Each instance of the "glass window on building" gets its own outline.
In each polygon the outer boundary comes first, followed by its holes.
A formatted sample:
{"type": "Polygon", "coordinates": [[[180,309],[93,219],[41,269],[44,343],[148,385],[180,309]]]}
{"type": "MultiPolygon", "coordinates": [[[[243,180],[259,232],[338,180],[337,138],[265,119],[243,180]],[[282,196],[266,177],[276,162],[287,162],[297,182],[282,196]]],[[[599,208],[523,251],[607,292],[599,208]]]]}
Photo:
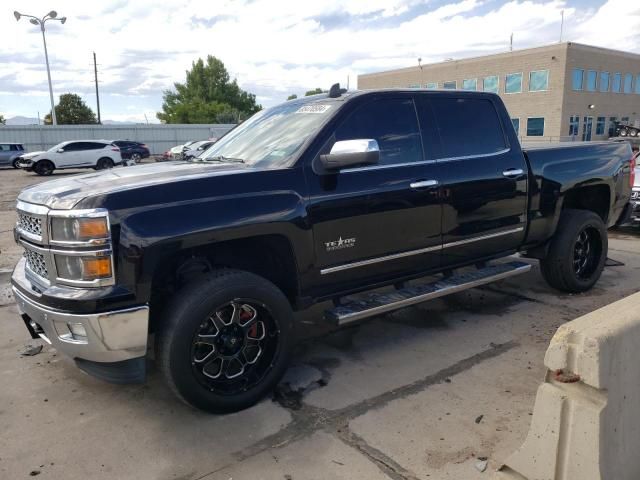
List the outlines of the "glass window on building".
{"type": "Polygon", "coordinates": [[[457,89],[457,82],[455,81],[446,81],[444,82],[443,83],[443,88],[445,89],[449,89],[453,90],[457,89]]]}
{"type": "Polygon", "coordinates": [[[499,91],[499,77],[497,76],[488,76],[483,79],[483,89],[485,92],[496,93],[496,95],[499,91]]]}
{"type": "Polygon", "coordinates": [[[628,124],[629,122],[629,118],[628,116],[626,117],[622,117],[621,119],[621,123],[624,124],[628,124]]]}
{"type": "Polygon", "coordinates": [[[635,86],[635,92],[636,94],[640,94],[640,75],[639,73],[636,77],[635,86]]]}
{"type": "Polygon", "coordinates": [[[549,74],[549,70],[543,70],[541,71],[534,71],[530,72],[529,79],[529,92],[544,91],[548,90],[549,74]]]}
{"type": "Polygon", "coordinates": [[[544,136],[544,127],[545,121],[544,117],[531,117],[527,119],[527,136],[544,136]]]}
{"type": "Polygon", "coordinates": [[[595,134],[598,135],[604,135],[605,131],[605,129],[606,117],[597,117],[596,126],[596,130],[595,134]]]}
{"type": "Polygon", "coordinates": [[[428,89],[437,89],[438,87],[438,86],[437,82],[428,82],[425,84],[425,88],[428,89]]]}
{"type": "Polygon", "coordinates": [[[407,87],[412,89],[416,89],[420,88],[420,85],[419,84],[411,84],[407,87]]]}
{"type": "Polygon", "coordinates": [[[516,136],[519,136],[520,123],[520,119],[518,118],[513,118],[511,119],[513,127],[516,133],[516,136]]]}
{"type": "Polygon", "coordinates": [[[624,79],[624,94],[628,94],[632,93],[632,89],[633,75],[629,73],[626,73],[624,79]]]}
{"type": "Polygon", "coordinates": [[[574,136],[578,135],[580,119],[580,117],[576,115],[577,116],[571,116],[570,118],[569,127],[569,134],[570,136],[574,136]]]}
{"type": "Polygon", "coordinates": [[[612,92],[616,93],[620,93],[621,89],[621,82],[622,77],[621,73],[615,73],[613,77],[612,88],[612,92]]]}
{"type": "Polygon", "coordinates": [[[472,91],[476,91],[477,89],[477,79],[475,78],[473,79],[464,79],[463,82],[463,90],[472,91]]]}
{"type": "Polygon", "coordinates": [[[522,73],[514,73],[506,75],[505,80],[505,93],[509,94],[516,93],[522,93],[522,73]]]}
{"type": "Polygon", "coordinates": [[[609,121],[608,136],[611,137],[615,136],[615,131],[617,126],[618,120],[618,118],[614,116],[615,117],[609,117],[609,121]]]}
{"type": "Polygon", "coordinates": [[[596,91],[597,83],[597,75],[598,75],[597,71],[593,70],[589,70],[587,73],[587,90],[592,92],[596,91]]]}
{"type": "Polygon", "coordinates": [[[579,91],[583,90],[584,69],[574,69],[573,71],[572,82],[573,90],[575,91],[579,91]]]}
{"type": "Polygon", "coordinates": [[[609,91],[610,83],[610,76],[609,72],[601,72],[600,75],[600,92],[607,92],[609,91]]]}

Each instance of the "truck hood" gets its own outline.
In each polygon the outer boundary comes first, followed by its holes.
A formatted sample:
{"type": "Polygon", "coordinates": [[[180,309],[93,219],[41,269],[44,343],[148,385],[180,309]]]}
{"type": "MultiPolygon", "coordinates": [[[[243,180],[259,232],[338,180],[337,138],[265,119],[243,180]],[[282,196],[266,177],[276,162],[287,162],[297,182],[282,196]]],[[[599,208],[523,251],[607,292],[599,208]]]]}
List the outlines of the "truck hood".
{"type": "Polygon", "coordinates": [[[19,195],[17,199],[29,203],[43,205],[53,209],[71,209],[80,201],[90,196],[103,195],[108,193],[175,181],[180,179],[237,174],[254,170],[242,163],[194,163],[177,161],[142,165],[133,167],[120,167],[109,170],[62,178],[45,182],[26,188],[19,195]]]}

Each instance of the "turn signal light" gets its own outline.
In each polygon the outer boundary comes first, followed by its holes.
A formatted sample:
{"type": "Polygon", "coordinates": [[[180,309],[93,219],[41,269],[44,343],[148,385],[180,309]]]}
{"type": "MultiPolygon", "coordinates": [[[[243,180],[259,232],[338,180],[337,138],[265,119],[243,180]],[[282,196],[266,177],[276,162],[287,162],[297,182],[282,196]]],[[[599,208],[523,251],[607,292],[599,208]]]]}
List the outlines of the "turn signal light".
{"type": "Polygon", "coordinates": [[[80,220],[78,223],[79,239],[91,239],[104,238],[108,236],[108,230],[107,223],[104,218],[86,218],[80,220]]]}
{"type": "Polygon", "coordinates": [[[111,262],[111,257],[96,257],[94,258],[83,258],[83,280],[90,280],[104,278],[112,277],[111,262]]]}

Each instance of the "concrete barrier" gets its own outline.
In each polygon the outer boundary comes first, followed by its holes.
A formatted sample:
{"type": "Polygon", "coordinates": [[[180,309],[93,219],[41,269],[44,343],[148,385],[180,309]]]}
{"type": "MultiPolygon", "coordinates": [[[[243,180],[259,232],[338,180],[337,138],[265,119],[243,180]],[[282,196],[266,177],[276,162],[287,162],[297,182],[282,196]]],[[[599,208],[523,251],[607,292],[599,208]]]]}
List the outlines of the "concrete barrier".
{"type": "Polygon", "coordinates": [[[501,480],[640,480],[640,292],[618,301],[561,326],[553,338],[545,356],[545,364],[549,369],[545,381],[538,389],[530,430],[524,444],[510,456],[493,478],[501,480]]]}

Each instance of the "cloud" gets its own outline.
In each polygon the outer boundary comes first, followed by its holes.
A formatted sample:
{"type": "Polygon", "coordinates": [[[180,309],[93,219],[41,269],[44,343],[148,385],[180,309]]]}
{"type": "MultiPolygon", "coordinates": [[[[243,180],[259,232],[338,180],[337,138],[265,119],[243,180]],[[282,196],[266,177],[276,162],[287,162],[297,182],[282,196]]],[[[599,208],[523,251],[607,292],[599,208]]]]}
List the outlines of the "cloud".
{"type": "MultiPolygon", "coordinates": [[[[283,100],[291,93],[303,94],[308,89],[328,86],[337,81],[355,86],[357,74],[392,68],[415,65],[418,57],[425,63],[505,51],[513,31],[516,49],[553,43],[558,39],[561,10],[565,12],[565,39],[608,47],[638,51],[640,47],[640,9],[627,0],[515,0],[509,1],[487,0],[329,0],[314,2],[255,0],[169,0],[159,3],[154,0],[104,0],[96,10],[95,2],[57,1],[58,14],[69,17],[65,26],[53,21],[46,26],[55,93],[74,91],[94,102],[92,51],[97,52],[101,92],[106,96],[103,102],[103,118],[130,118],[138,108],[138,121],[144,121],[143,114],[161,109],[162,91],[184,79],[184,73],[196,58],[212,54],[221,59],[242,87],[256,94],[260,102],[268,106],[283,100]]],[[[12,15],[4,14],[0,16],[0,29],[11,41],[0,44],[0,110],[34,116],[35,110],[48,111],[46,74],[42,62],[42,38],[38,29],[23,20],[16,22],[12,15]]],[[[21,0],[19,8],[27,13],[43,10],[39,0],[21,0]]]]}

